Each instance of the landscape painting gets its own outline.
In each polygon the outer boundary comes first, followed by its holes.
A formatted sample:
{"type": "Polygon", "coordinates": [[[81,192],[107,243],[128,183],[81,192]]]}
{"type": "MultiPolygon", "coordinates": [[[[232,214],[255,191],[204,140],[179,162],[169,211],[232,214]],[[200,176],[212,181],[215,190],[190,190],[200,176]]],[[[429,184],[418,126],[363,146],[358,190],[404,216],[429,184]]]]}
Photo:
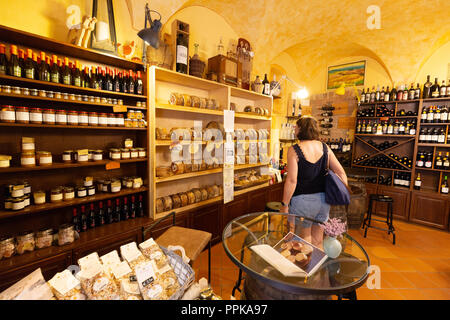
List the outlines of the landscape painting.
{"type": "Polygon", "coordinates": [[[335,89],[340,87],[344,83],[346,87],[354,85],[357,86],[363,86],[365,77],[365,60],[357,62],[335,66],[328,67],[328,76],[327,89],[335,89]]]}

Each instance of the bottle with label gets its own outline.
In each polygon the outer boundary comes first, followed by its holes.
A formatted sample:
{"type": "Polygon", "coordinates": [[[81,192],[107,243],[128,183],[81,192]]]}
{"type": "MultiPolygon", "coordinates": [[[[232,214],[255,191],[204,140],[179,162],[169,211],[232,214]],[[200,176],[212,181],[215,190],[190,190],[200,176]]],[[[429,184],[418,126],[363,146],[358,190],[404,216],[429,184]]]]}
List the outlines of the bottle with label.
{"type": "Polygon", "coordinates": [[[71,71],[69,67],[69,60],[66,56],[64,59],[64,65],[62,73],[63,84],[67,85],[71,85],[72,83],[72,78],[71,71]]]}
{"type": "Polygon", "coordinates": [[[361,93],[360,103],[365,103],[365,90],[364,87],[361,93]]]}
{"type": "Polygon", "coordinates": [[[414,99],[420,99],[421,95],[421,92],[420,85],[421,84],[417,83],[417,86],[414,93],[414,99]]]}
{"type": "Polygon", "coordinates": [[[372,133],[372,126],[371,121],[369,121],[366,127],[366,133],[368,134],[372,133]]]}
{"type": "Polygon", "coordinates": [[[46,61],[46,57],[45,52],[40,52],[41,61],[39,65],[38,80],[43,81],[50,81],[50,69],[46,61]]]}
{"type": "Polygon", "coordinates": [[[399,134],[399,125],[398,120],[396,120],[393,127],[393,134],[399,134]]]}
{"type": "Polygon", "coordinates": [[[445,97],[447,94],[447,88],[445,84],[445,79],[444,81],[443,79],[442,84],[440,88],[440,97],[445,97]]]}
{"type": "Polygon", "coordinates": [[[82,72],[82,80],[81,78],[82,83],[82,87],[87,88],[91,87],[90,86],[90,75],[89,68],[87,67],[85,67],[82,72]]]}
{"type": "Polygon", "coordinates": [[[81,222],[80,227],[82,233],[88,229],[88,225],[87,218],[85,211],[85,207],[83,204],[81,207],[81,222]]]}
{"type": "Polygon", "coordinates": [[[431,168],[432,166],[432,159],[433,157],[431,152],[428,152],[426,158],[425,162],[424,164],[425,168],[431,168]]]}
{"type": "Polygon", "coordinates": [[[383,85],[381,92],[380,93],[379,101],[385,101],[385,89],[383,85]]]}
{"type": "Polygon", "coordinates": [[[113,212],[111,200],[108,200],[107,203],[107,207],[105,217],[105,224],[109,224],[113,222],[114,222],[113,216],[113,212]]]}
{"type": "Polygon", "coordinates": [[[0,44],[0,75],[6,75],[8,72],[8,63],[6,55],[5,46],[4,44],[0,44]]]}
{"type": "Polygon", "coordinates": [[[415,92],[414,85],[412,82],[410,88],[408,95],[408,100],[414,100],[415,96],[415,92]]]}
{"type": "Polygon", "coordinates": [[[372,87],[372,92],[370,94],[370,102],[373,103],[376,101],[376,97],[375,86],[372,87]]]}
{"type": "Polygon", "coordinates": [[[371,101],[371,97],[370,88],[367,88],[365,100],[366,103],[370,103],[371,101]]]}
{"type": "Polygon", "coordinates": [[[99,203],[99,207],[96,216],[96,224],[97,226],[101,226],[105,224],[105,212],[103,207],[103,203],[101,200],[99,203]]]}
{"type": "Polygon", "coordinates": [[[450,95],[450,79],[448,79],[448,82],[446,92],[446,96],[449,97],[450,95]]]}
{"type": "Polygon", "coordinates": [[[129,74],[128,85],[129,91],[127,91],[131,94],[133,94],[135,93],[134,89],[135,91],[135,84],[133,72],[132,70],[129,70],[129,74]]]}
{"type": "Polygon", "coordinates": [[[99,89],[99,83],[97,77],[97,69],[94,67],[93,66],[91,70],[90,81],[90,88],[95,89],[99,89]]]}
{"type": "Polygon", "coordinates": [[[53,54],[52,59],[52,64],[50,70],[50,76],[51,82],[55,83],[59,83],[60,81],[60,76],[59,72],[57,56],[53,54]]]}
{"type": "Polygon", "coordinates": [[[128,199],[129,198],[125,197],[123,199],[122,213],[121,220],[128,220],[129,218],[129,214],[128,199]]]}
{"type": "Polygon", "coordinates": [[[386,102],[390,101],[390,95],[391,93],[389,87],[388,85],[384,94],[384,99],[382,100],[386,102]]]}
{"type": "Polygon", "coordinates": [[[137,71],[137,76],[135,84],[135,90],[136,94],[138,94],[142,95],[143,93],[143,82],[141,76],[141,72],[139,71],[137,71]]]}
{"type": "MultiPolygon", "coordinates": [[[[177,36],[176,41],[176,70],[177,72],[187,74],[188,52],[188,46],[186,37],[181,33],[180,32],[177,36]]],[[[180,24],[180,30],[181,28],[181,24],[180,24]]]]}
{"type": "Polygon", "coordinates": [[[449,152],[446,152],[446,154],[443,158],[443,170],[450,170],[450,159],[449,152]]]}
{"type": "Polygon", "coordinates": [[[80,87],[82,86],[80,66],[78,59],[77,61],[76,59],[75,63],[75,67],[73,71],[72,84],[78,87],[80,87]]]}
{"type": "Polygon", "coordinates": [[[424,106],[421,114],[421,123],[426,123],[427,119],[427,110],[424,106]]]}
{"type": "Polygon", "coordinates": [[[116,200],[116,203],[113,214],[113,222],[120,222],[121,220],[121,210],[120,201],[118,197],[116,200]]]}
{"type": "Polygon", "coordinates": [[[396,101],[400,101],[403,100],[403,85],[399,85],[398,88],[397,93],[397,97],[396,101]]]}
{"type": "Polygon", "coordinates": [[[394,130],[394,126],[393,126],[392,122],[389,122],[389,125],[387,129],[387,134],[393,134],[394,130]]]}
{"type": "Polygon", "coordinates": [[[143,197],[140,193],[139,198],[139,200],[137,206],[137,216],[139,217],[143,217],[144,215],[143,198],[143,197]]]}
{"type": "Polygon", "coordinates": [[[417,156],[416,165],[416,166],[421,168],[424,167],[425,157],[423,153],[419,151],[417,156]]]}
{"type": "Polygon", "coordinates": [[[80,226],[81,224],[79,218],[77,214],[77,209],[75,208],[73,208],[73,212],[72,223],[74,226],[75,232],[76,230],[79,234],[81,230],[80,226]]]}
{"type": "Polygon", "coordinates": [[[432,85],[430,91],[431,89],[431,97],[434,98],[438,98],[440,94],[440,87],[438,83],[438,78],[435,78],[435,83],[432,85]]]}
{"type": "Polygon", "coordinates": [[[407,84],[406,83],[403,87],[403,95],[402,100],[404,101],[408,100],[409,96],[409,92],[407,84]]]}
{"type": "Polygon", "coordinates": [[[442,153],[440,151],[436,157],[435,162],[434,169],[439,169],[437,170],[443,169],[442,153]]]}
{"type": "Polygon", "coordinates": [[[266,73],[263,82],[262,80],[263,88],[262,94],[269,95],[270,95],[270,83],[267,78],[267,74],[266,73]]]}
{"type": "Polygon", "coordinates": [[[377,83],[377,88],[375,94],[375,102],[381,101],[380,100],[380,89],[378,84],[377,83]]]}
{"type": "Polygon", "coordinates": [[[19,77],[25,77],[25,53],[23,49],[19,49],[19,64],[21,72],[21,73],[19,77]]]}
{"type": "Polygon", "coordinates": [[[437,123],[441,122],[441,109],[439,107],[435,107],[435,110],[433,118],[433,123],[437,123]]]}
{"type": "Polygon", "coordinates": [[[447,175],[445,175],[444,178],[444,180],[441,187],[441,193],[444,194],[449,194],[449,186],[447,178],[447,175]]]}
{"type": "Polygon", "coordinates": [[[397,99],[397,91],[394,85],[393,86],[393,87],[390,94],[390,101],[396,101],[397,99]]]}
{"type": "Polygon", "coordinates": [[[33,62],[32,57],[32,51],[31,49],[27,49],[27,58],[24,65],[25,71],[25,77],[29,79],[34,79],[35,75],[35,71],[33,62]]]}
{"type": "Polygon", "coordinates": [[[94,204],[92,203],[91,202],[90,207],[88,213],[88,224],[90,229],[95,228],[96,226],[96,221],[95,217],[94,204]]]}
{"type": "Polygon", "coordinates": [[[437,136],[437,143],[445,144],[445,132],[444,128],[440,128],[438,133],[437,136]]]}
{"type": "Polygon", "coordinates": [[[130,212],[129,217],[131,219],[132,219],[136,218],[137,212],[136,212],[137,210],[135,200],[135,196],[133,195],[132,194],[131,199],[129,214],[130,212]]]}
{"type": "Polygon", "coordinates": [[[19,62],[17,47],[18,46],[12,45],[11,44],[10,53],[10,58],[8,70],[9,70],[8,74],[12,76],[21,77],[22,75],[22,70],[20,65],[19,62]]]}
{"type": "Polygon", "coordinates": [[[432,83],[430,81],[430,75],[427,75],[427,80],[423,87],[423,93],[422,98],[424,99],[431,98],[431,89],[432,83]]]}
{"type": "Polygon", "coordinates": [[[427,117],[427,123],[433,123],[434,119],[434,110],[433,106],[430,106],[428,110],[427,117]]]}

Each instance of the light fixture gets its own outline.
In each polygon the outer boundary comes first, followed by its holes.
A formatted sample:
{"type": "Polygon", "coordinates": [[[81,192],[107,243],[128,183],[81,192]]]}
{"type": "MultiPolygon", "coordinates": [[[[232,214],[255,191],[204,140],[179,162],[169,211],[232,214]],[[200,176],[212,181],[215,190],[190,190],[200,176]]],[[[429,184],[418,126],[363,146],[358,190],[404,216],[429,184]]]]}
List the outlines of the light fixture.
{"type": "Polygon", "coordinates": [[[156,49],[160,48],[159,47],[159,34],[162,26],[161,19],[161,15],[156,11],[150,10],[147,3],[145,7],[145,24],[144,28],[138,32],[138,36],[144,41],[143,50],[143,61],[145,65],[146,59],[146,55],[145,44],[149,45],[156,49]],[[151,20],[151,12],[157,13],[159,16],[159,20],[151,20]],[[147,23],[148,21],[151,27],[147,28],[147,23]]]}
{"type": "Polygon", "coordinates": [[[307,89],[306,88],[305,86],[304,88],[300,89],[296,94],[299,99],[305,99],[309,97],[309,93],[307,89]]]}
{"type": "MultiPolygon", "coordinates": [[[[306,87],[298,85],[296,82],[291,79],[286,75],[282,75],[281,79],[285,79],[291,82],[295,87],[299,88],[299,90],[292,95],[294,95],[298,98],[296,99],[305,99],[309,97],[309,93],[306,87]]],[[[280,82],[278,82],[278,83],[271,91],[271,92],[275,90],[276,88],[280,86],[280,82]]]]}

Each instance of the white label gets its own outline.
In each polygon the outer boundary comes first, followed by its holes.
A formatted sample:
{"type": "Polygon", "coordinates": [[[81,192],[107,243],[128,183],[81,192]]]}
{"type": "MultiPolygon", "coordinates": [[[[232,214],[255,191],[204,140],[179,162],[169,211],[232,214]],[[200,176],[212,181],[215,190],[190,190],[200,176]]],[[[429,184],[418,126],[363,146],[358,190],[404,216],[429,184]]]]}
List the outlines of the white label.
{"type": "Polygon", "coordinates": [[[439,135],[438,140],[439,143],[444,143],[445,141],[445,135],[439,135]]]}
{"type": "Polygon", "coordinates": [[[433,121],[434,116],[433,113],[428,113],[427,118],[428,121],[433,121]]]}
{"type": "Polygon", "coordinates": [[[431,168],[432,165],[430,161],[428,161],[425,163],[425,167],[427,168],[431,168]]]}
{"type": "Polygon", "coordinates": [[[35,144],[33,143],[22,143],[22,151],[35,150],[35,144]]]}
{"type": "Polygon", "coordinates": [[[74,192],[69,192],[71,193],[64,193],[64,198],[65,200],[69,200],[74,198],[75,194],[74,192]]]}
{"type": "Polygon", "coordinates": [[[108,123],[108,118],[106,117],[98,117],[99,126],[100,125],[106,126],[108,123]]]}
{"type": "Polygon", "coordinates": [[[88,124],[89,121],[89,117],[85,115],[80,115],[78,118],[79,123],[88,124]]]}
{"type": "Polygon", "coordinates": [[[76,279],[69,270],[64,270],[64,271],[56,274],[53,278],[49,280],[49,284],[55,289],[62,295],[64,295],[71,290],[80,285],[80,281],[76,279]]]}
{"type": "Polygon", "coordinates": [[[145,241],[140,244],[139,243],[139,248],[140,246],[141,250],[144,250],[150,248],[152,246],[157,245],[153,238],[151,238],[145,241]]]}
{"type": "Polygon", "coordinates": [[[55,123],[56,119],[55,114],[51,114],[45,113],[43,115],[43,121],[47,123],[55,123]]]}
{"type": "Polygon", "coordinates": [[[92,125],[98,125],[99,121],[99,118],[96,116],[89,116],[89,124],[92,125]]]}
{"type": "Polygon", "coordinates": [[[39,164],[51,164],[52,162],[52,156],[47,156],[49,157],[40,157],[39,160],[39,164]]]}
{"type": "Polygon", "coordinates": [[[38,123],[42,122],[42,113],[30,112],[30,121],[33,122],[40,122],[38,123]]]}
{"type": "Polygon", "coordinates": [[[118,123],[117,122],[115,117],[108,117],[107,120],[107,124],[110,126],[114,126],[118,123]]]}
{"type": "Polygon", "coordinates": [[[17,113],[16,111],[16,115],[17,121],[28,121],[30,120],[30,116],[29,112],[18,111],[17,113]]]}
{"type": "Polygon", "coordinates": [[[88,189],[88,195],[90,196],[95,195],[95,188],[90,188],[92,189],[88,189]]]}
{"type": "Polygon", "coordinates": [[[67,115],[65,114],[56,114],[56,123],[61,124],[67,124],[67,115]]]}
{"type": "Polygon", "coordinates": [[[270,94],[270,84],[267,84],[267,82],[264,86],[264,94],[270,95],[268,94],[270,94]]]}
{"type": "Polygon", "coordinates": [[[136,267],[136,275],[140,288],[144,288],[148,286],[152,283],[155,278],[155,273],[153,269],[152,264],[151,262],[146,262],[136,267]]]}
{"type": "Polygon", "coordinates": [[[21,165],[33,165],[35,164],[35,160],[34,156],[33,158],[23,158],[22,156],[21,161],[21,165]]]}
{"type": "Polygon", "coordinates": [[[423,161],[418,161],[417,164],[418,167],[423,167],[423,161]]]}
{"type": "Polygon", "coordinates": [[[439,160],[436,162],[436,166],[438,167],[442,166],[442,162],[443,161],[439,160]]]}
{"type": "Polygon", "coordinates": [[[116,279],[119,279],[132,272],[132,271],[127,262],[125,261],[122,262],[112,266],[111,269],[113,274],[116,279]]]}
{"type": "Polygon", "coordinates": [[[52,194],[51,197],[51,201],[61,201],[63,197],[63,194],[61,193],[59,194],[52,194]]]}
{"type": "Polygon", "coordinates": [[[130,152],[123,152],[121,155],[122,159],[129,159],[130,157],[130,152]]]}
{"type": "Polygon", "coordinates": [[[426,120],[427,118],[427,113],[422,113],[421,118],[422,120],[426,120]]]}
{"type": "Polygon", "coordinates": [[[125,125],[124,122],[124,118],[116,118],[116,125],[120,126],[124,126],[125,125]]]}
{"type": "Polygon", "coordinates": [[[87,162],[89,159],[89,155],[87,154],[85,155],[78,155],[78,162],[87,162]]]}
{"type": "Polygon", "coordinates": [[[105,288],[110,282],[107,277],[102,277],[98,279],[97,278],[93,286],[93,291],[95,292],[99,292],[105,288]]]}
{"type": "Polygon", "coordinates": [[[187,47],[181,45],[177,45],[177,58],[176,63],[179,63],[187,65],[187,47]]]}
{"type": "Polygon", "coordinates": [[[138,156],[138,152],[131,152],[131,158],[137,158],[138,156]]]}
{"type": "Polygon", "coordinates": [[[1,116],[1,118],[2,120],[15,121],[15,112],[13,111],[2,111],[1,116]]]}
{"type": "Polygon", "coordinates": [[[121,256],[129,263],[135,260],[141,256],[142,256],[142,253],[139,251],[135,242],[133,242],[126,245],[121,246],[120,248],[121,256]]]}
{"type": "Polygon", "coordinates": [[[64,162],[65,161],[71,161],[71,155],[69,154],[63,154],[62,158],[64,162]]]}
{"type": "Polygon", "coordinates": [[[101,161],[102,159],[102,154],[94,154],[93,156],[93,160],[96,161],[101,161]]]}
{"type": "Polygon", "coordinates": [[[78,115],[68,115],[68,123],[71,124],[78,124],[78,115]]]}
{"type": "Polygon", "coordinates": [[[77,192],[77,196],[80,197],[85,197],[87,195],[86,190],[81,190],[77,192]]]}
{"type": "Polygon", "coordinates": [[[152,299],[158,299],[161,294],[163,290],[161,286],[160,285],[156,285],[147,291],[147,293],[148,297],[152,299]]]}
{"type": "Polygon", "coordinates": [[[442,189],[442,193],[446,193],[445,194],[449,193],[449,188],[443,187],[442,189]]]}
{"type": "Polygon", "coordinates": [[[415,186],[420,187],[421,185],[421,181],[417,181],[416,179],[415,184],[415,186]]]}

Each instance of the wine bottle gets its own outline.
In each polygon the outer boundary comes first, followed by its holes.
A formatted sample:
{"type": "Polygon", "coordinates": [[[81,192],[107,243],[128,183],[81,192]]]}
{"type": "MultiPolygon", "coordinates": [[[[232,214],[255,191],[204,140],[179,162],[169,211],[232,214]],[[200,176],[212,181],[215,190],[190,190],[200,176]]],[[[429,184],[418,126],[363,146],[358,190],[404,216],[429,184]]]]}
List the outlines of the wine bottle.
{"type": "Polygon", "coordinates": [[[448,84],[446,90],[446,96],[449,97],[450,95],[450,79],[448,79],[448,84]]]}
{"type": "Polygon", "coordinates": [[[443,79],[442,84],[440,88],[440,97],[445,97],[447,94],[447,88],[445,84],[445,79],[444,81],[443,79]]]}
{"type": "Polygon", "coordinates": [[[46,81],[49,82],[50,80],[50,69],[46,61],[46,57],[45,52],[40,51],[42,52],[40,52],[41,61],[39,67],[39,73],[38,80],[42,81],[46,81]]]}
{"type": "Polygon", "coordinates": [[[117,69],[114,72],[113,89],[113,91],[118,92],[122,91],[121,90],[120,83],[119,73],[117,69]]]}
{"type": "Polygon", "coordinates": [[[121,213],[120,200],[118,197],[116,200],[116,204],[114,210],[113,217],[113,221],[116,222],[120,222],[121,220],[121,213]]]}
{"type": "Polygon", "coordinates": [[[377,88],[375,94],[375,102],[381,101],[380,100],[380,91],[379,86],[377,83],[377,88]]]}
{"type": "Polygon", "coordinates": [[[414,100],[416,92],[415,88],[414,90],[414,85],[412,82],[411,85],[408,96],[408,100],[414,100]]]}
{"type": "Polygon", "coordinates": [[[113,211],[112,207],[111,200],[108,200],[107,203],[107,207],[105,217],[105,224],[109,224],[113,222],[114,222],[113,215],[113,211]]]}
{"type": "Polygon", "coordinates": [[[372,92],[370,94],[370,102],[373,103],[375,102],[376,98],[375,86],[372,87],[372,92]]]}
{"type": "Polygon", "coordinates": [[[434,169],[438,169],[439,170],[443,168],[443,161],[441,152],[440,151],[436,157],[435,162],[434,169]]]}
{"type": "Polygon", "coordinates": [[[104,83],[103,72],[102,68],[98,67],[96,69],[96,76],[98,84],[98,88],[99,90],[103,90],[104,86],[104,83]]]}
{"type": "Polygon", "coordinates": [[[77,209],[75,208],[73,208],[72,225],[73,223],[75,230],[75,232],[76,230],[79,234],[81,230],[80,226],[80,222],[79,218],[77,214],[77,209]]]}
{"type": "Polygon", "coordinates": [[[130,209],[129,211],[130,213],[129,218],[132,219],[136,218],[137,214],[137,210],[135,201],[135,197],[133,194],[131,197],[130,209]]]}
{"type": "Polygon", "coordinates": [[[182,33],[177,34],[176,43],[176,70],[177,72],[187,74],[187,57],[188,47],[187,40],[182,33]]]}
{"type": "Polygon", "coordinates": [[[263,89],[262,94],[266,95],[270,95],[270,83],[267,78],[267,74],[266,73],[263,82],[262,80],[263,89]]]}
{"type": "Polygon", "coordinates": [[[427,75],[427,80],[423,87],[423,93],[422,98],[425,99],[430,98],[431,96],[431,89],[432,83],[430,81],[430,75],[427,75]]]}
{"type": "Polygon", "coordinates": [[[135,93],[134,89],[135,91],[135,83],[134,79],[133,72],[132,70],[129,71],[128,86],[128,91],[130,94],[134,94],[135,93]]]}
{"type": "Polygon", "coordinates": [[[76,60],[75,63],[75,67],[73,73],[72,82],[73,80],[73,85],[78,86],[76,87],[80,87],[82,86],[81,75],[80,69],[80,65],[78,60],[76,60]]]}
{"type": "Polygon", "coordinates": [[[421,84],[417,83],[417,86],[414,92],[414,99],[420,99],[421,95],[421,92],[420,85],[421,84]]]}
{"type": "Polygon", "coordinates": [[[19,77],[23,76],[22,75],[22,69],[19,63],[18,53],[17,50],[17,46],[13,45],[11,45],[10,51],[11,55],[10,53],[9,70],[9,75],[19,77]]]}
{"type": "Polygon", "coordinates": [[[86,231],[88,227],[87,218],[85,211],[85,207],[83,204],[81,207],[81,227],[80,225],[81,232],[82,232],[86,231]]]}
{"type": "Polygon", "coordinates": [[[144,215],[143,198],[143,197],[140,193],[139,198],[139,199],[137,207],[137,216],[139,217],[143,217],[144,215]]]}
{"type": "Polygon", "coordinates": [[[99,89],[99,83],[97,77],[97,72],[95,67],[92,67],[91,71],[90,80],[90,88],[95,89],[99,89]]]}
{"type": "Polygon", "coordinates": [[[55,83],[59,83],[60,81],[60,77],[58,65],[57,57],[58,56],[54,55],[52,57],[52,64],[50,68],[50,76],[51,82],[55,83]]]}
{"type": "Polygon", "coordinates": [[[126,197],[123,198],[122,214],[121,220],[127,220],[129,219],[129,215],[128,198],[126,197]]]}
{"type": "Polygon", "coordinates": [[[91,229],[96,227],[96,221],[95,216],[94,205],[92,202],[90,205],[88,217],[89,228],[91,229]]]}
{"type": "Polygon", "coordinates": [[[0,44],[0,75],[5,75],[9,72],[7,72],[8,67],[8,63],[5,51],[5,46],[4,44],[0,44]]]}
{"type": "Polygon", "coordinates": [[[25,77],[29,79],[34,79],[35,77],[35,71],[33,62],[32,57],[33,59],[33,54],[31,49],[27,49],[27,58],[25,62],[24,69],[25,67],[25,77]]]}
{"type": "Polygon", "coordinates": [[[365,103],[365,93],[364,89],[365,91],[364,87],[361,93],[360,103],[365,103]]]}
{"type": "Polygon", "coordinates": [[[21,75],[19,76],[25,78],[25,51],[23,49],[19,49],[19,64],[21,71],[21,75]]]}
{"type": "Polygon", "coordinates": [[[430,91],[431,89],[431,97],[434,98],[438,98],[440,94],[440,88],[438,82],[438,78],[435,78],[435,83],[432,85],[430,91]]]}
{"type": "Polygon", "coordinates": [[[444,178],[444,180],[441,187],[441,193],[444,194],[449,194],[449,185],[447,179],[447,175],[445,175],[444,178]]]}
{"type": "Polygon", "coordinates": [[[72,83],[72,77],[71,70],[69,66],[69,60],[66,56],[64,59],[64,64],[63,68],[62,73],[63,84],[67,85],[71,85],[72,83]]]}
{"type": "Polygon", "coordinates": [[[446,154],[443,158],[443,170],[450,170],[450,159],[449,152],[446,152],[446,154]]]}
{"type": "Polygon", "coordinates": [[[139,71],[137,71],[137,77],[135,85],[137,87],[135,88],[136,94],[142,95],[143,93],[143,82],[141,76],[141,72],[139,71]]]}
{"type": "Polygon", "coordinates": [[[383,85],[381,92],[380,93],[379,101],[385,101],[385,89],[383,85]]]}
{"type": "Polygon", "coordinates": [[[105,212],[103,208],[103,203],[101,200],[99,203],[99,208],[96,215],[96,224],[97,226],[101,226],[105,224],[105,212]]]}

